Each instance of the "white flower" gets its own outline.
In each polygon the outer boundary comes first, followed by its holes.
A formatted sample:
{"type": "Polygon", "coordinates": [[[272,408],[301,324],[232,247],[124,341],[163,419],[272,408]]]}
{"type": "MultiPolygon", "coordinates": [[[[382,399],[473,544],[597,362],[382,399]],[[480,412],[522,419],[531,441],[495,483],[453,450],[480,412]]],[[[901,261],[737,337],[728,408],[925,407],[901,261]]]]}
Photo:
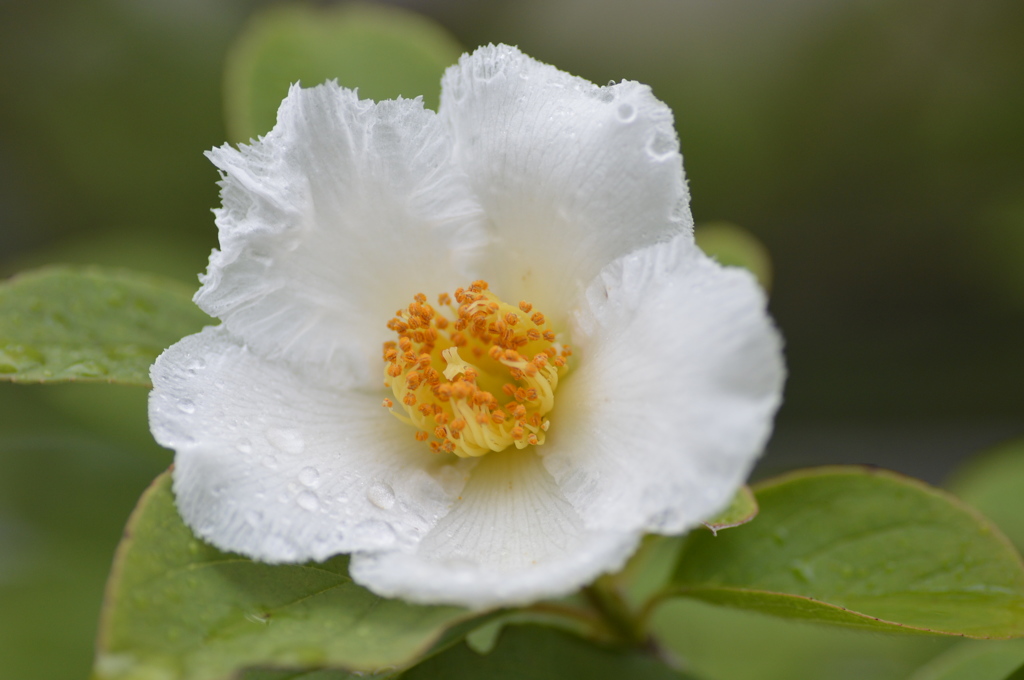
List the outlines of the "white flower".
{"type": "Polygon", "coordinates": [[[292,87],[268,136],[238,150],[225,146],[208,153],[222,173],[223,208],[216,211],[222,249],[213,253],[195,302],[223,322],[168,348],[152,368],[151,425],[158,442],[175,450],[174,490],[182,517],[198,535],[219,547],[268,562],[297,562],[351,552],[353,578],[380,595],[482,608],[566,594],[624,563],[646,531],[679,535],[722,509],[742,483],[767,439],[784,380],[779,337],[766,313],[764,296],[747,272],[719,267],[696,249],[672,112],[636,81],[597,87],[503,46],[488,46],[464,57],[444,75],[439,113],[423,109],[420,99],[370,102],[331,82],[308,90],[292,87]],[[434,301],[479,279],[488,281],[448,307],[434,301]],[[456,350],[456,307],[473,318],[456,350]]]}

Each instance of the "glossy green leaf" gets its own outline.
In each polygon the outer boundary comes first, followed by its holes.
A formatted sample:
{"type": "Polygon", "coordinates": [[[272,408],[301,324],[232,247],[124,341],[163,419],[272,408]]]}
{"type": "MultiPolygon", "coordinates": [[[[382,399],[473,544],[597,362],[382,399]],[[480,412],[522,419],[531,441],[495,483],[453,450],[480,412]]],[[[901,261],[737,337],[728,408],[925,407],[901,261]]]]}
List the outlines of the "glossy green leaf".
{"type": "Polygon", "coordinates": [[[340,555],[325,562],[296,565],[268,565],[220,551],[196,539],[178,517],[170,487],[170,474],[164,473],[143,496],[129,523],[113,565],[100,627],[94,676],[97,680],[201,680],[223,678],[248,667],[260,666],[311,670],[326,667],[362,671],[388,670],[413,662],[455,627],[464,635],[475,616],[462,608],[416,605],[380,598],[352,582],[347,572],[348,558],[340,555]]]}
{"type": "Polygon", "coordinates": [[[757,515],[759,510],[756,498],[748,486],[743,486],[735,495],[727,508],[716,516],[703,523],[704,525],[714,533],[724,529],[737,527],[752,521],[757,515]]]}
{"type": "Polygon", "coordinates": [[[571,634],[555,629],[536,626],[509,626],[503,630],[495,648],[486,655],[481,655],[461,644],[420,664],[402,675],[403,680],[560,680],[571,678],[585,678],[589,680],[678,680],[687,677],[671,668],[649,652],[613,649],[595,645],[571,634]]]}
{"type": "Polygon", "coordinates": [[[1020,551],[1024,551],[1024,439],[1017,439],[997,447],[976,457],[954,476],[949,485],[951,491],[987,516],[1001,529],[1020,551]]]}
{"type": "Polygon", "coordinates": [[[1015,670],[1024,665],[1024,640],[1008,640],[1006,641],[963,641],[935,658],[912,674],[907,680],[1007,680],[1015,670]]]}
{"type": "Polygon", "coordinates": [[[739,226],[726,222],[713,222],[700,225],[695,229],[695,239],[700,248],[723,265],[743,267],[751,271],[766,290],[771,289],[772,275],[772,266],[770,254],[767,249],[753,234],[739,226]]]}
{"type": "Polygon", "coordinates": [[[375,99],[410,98],[423,95],[427,107],[437,108],[441,75],[447,67],[455,63],[463,50],[454,39],[439,26],[424,17],[392,7],[361,5],[326,7],[293,4],[272,7],[255,17],[238,40],[228,58],[225,77],[225,101],[228,130],[233,141],[245,141],[267,133],[275,123],[277,110],[291,83],[300,82],[305,86],[313,86],[334,78],[342,86],[359,89],[360,97],[375,99]]]}
{"type": "Polygon", "coordinates": [[[687,663],[687,668],[698,677],[710,680],[906,680],[910,674],[950,646],[963,642],[960,638],[945,636],[908,635],[886,635],[855,628],[819,625],[805,620],[772,617],[753,611],[718,606],[688,598],[674,598],[657,608],[649,622],[651,631],[663,645],[687,663]]]}
{"type": "Polygon", "coordinates": [[[135,272],[95,268],[50,267],[22,274],[0,284],[0,379],[18,382],[99,381],[149,386],[149,365],[163,350],[184,336],[198,331],[212,320],[191,302],[192,291],[178,282],[135,272]]]}
{"type": "Polygon", "coordinates": [[[857,467],[836,467],[802,471],[765,482],[754,488],[761,510],[757,521],[715,537],[706,532],[694,532],[673,578],[678,594],[715,603],[783,616],[878,630],[937,633],[982,638],[1002,638],[1024,636],[1024,567],[1017,552],[988,520],[947,493],[894,473],[857,467]]]}

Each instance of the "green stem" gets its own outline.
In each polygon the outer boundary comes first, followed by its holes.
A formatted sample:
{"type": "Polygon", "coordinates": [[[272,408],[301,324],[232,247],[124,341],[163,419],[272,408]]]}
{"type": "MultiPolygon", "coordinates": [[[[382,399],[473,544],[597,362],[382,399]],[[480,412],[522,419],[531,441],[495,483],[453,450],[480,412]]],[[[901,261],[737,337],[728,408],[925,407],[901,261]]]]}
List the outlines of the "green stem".
{"type": "Polygon", "coordinates": [[[641,623],[627,603],[616,585],[607,577],[601,577],[591,585],[583,589],[583,594],[594,609],[601,617],[614,638],[630,646],[639,647],[647,647],[648,640],[641,623]]]}

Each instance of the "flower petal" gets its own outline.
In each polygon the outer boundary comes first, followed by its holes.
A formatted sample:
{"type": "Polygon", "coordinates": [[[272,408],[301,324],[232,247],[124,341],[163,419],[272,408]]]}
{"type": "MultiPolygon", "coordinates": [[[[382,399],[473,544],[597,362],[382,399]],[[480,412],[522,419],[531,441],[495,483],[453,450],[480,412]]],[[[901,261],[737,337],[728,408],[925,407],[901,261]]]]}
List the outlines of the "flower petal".
{"type": "Polygon", "coordinates": [[[588,528],[681,533],[724,507],[747,475],[770,433],[773,416],[780,403],[784,372],[779,335],[765,311],[766,298],[752,276],[744,270],[720,267],[687,241],[677,241],[640,250],[610,264],[590,285],[575,317],[573,343],[579,354],[576,368],[560,386],[546,444],[539,450],[547,467],[588,528]]]}
{"type": "Polygon", "coordinates": [[[411,430],[391,416],[381,405],[381,396],[370,393],[324,389],[284,367],[255,355],[222,327],[211,327],[174,345],[158,358],[151,371],[154,387],[150,397],[150,426],[159,443],[175,450],[174,488],[180,513],[197,534],[218,547],[269,562],[291,562],[325,558],[338,553],[415,544],[445,510],[464,484],[465,464],[446,465],[412,438],[411,430]]]}
{"type": "Polygon", "coordinates": [[[381,595],[402,597],[415,602],[456,604],[476,609],[525,603],[572,592],[607,571],[619,569],[635,549],[641,536],[637,533],[587,530],[532,450],[510,449],[484,457],[474,470],[459,500],[414,549],[354,555],[350,568],[353,579],[381,595]]]}
{"type": "Polygon", "coordinates": [[[472,280],[472,263],[485,237],[477,225],[480,211],[470,195],[464,178],[451,161],[451,141],[432,111],[423,109],[421,100],[361,101],[353,91],[328,83],[307,90],[294,85],[279,110],[277,126],[265,137],[237,150],[225,145],[207,154],[222,172],[222,208],[216,211],[222,249],[213,253],[196,302],[256,351],[271,359],[283,358],[302,370],[375,384],[380,372],[367,359],[378,355],[388,317],[418,292],[434,294],[472,280]]]}
{"type": "Polygon", "coordinates": [[[440,115],[452,128],[456,161],[465,170],[494,230],[494,254],[489,260],[488,278],[502,296],[525,298],[551,316],[568,309],[571,301],[608,262],[635,249],[693,230],[672,112],[646,86],[632,81],[601,87],[525,56],[514,47],[491,45],[464,56],[443,76],[440,115]]]}

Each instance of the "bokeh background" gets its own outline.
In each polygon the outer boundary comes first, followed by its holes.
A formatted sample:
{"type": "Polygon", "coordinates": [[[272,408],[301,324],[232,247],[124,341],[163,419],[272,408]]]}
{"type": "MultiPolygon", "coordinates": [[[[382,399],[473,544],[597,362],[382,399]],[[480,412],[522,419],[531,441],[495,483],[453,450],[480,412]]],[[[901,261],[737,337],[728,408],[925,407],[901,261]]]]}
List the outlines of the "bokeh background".
{"type": "MultiPolygon", "coordinates": [[[[698,224],[725,221],[741,225],[766,245],[774,261],[771,309],[786,338],[790,378],[777,429],[758,476],[802,465],[835,462],[881,464],[940,484],[962,459],[1024,430],[1024,4],[1017,0],[630,0],[410,0],[401,4],[436,20],[468,49],[491,41],[517,44],[528,54],[599,83],[626,78],[646,82],[674,109],[698,224]]],[[[157,272],[194,285],[217,238],[209,210],[217,204],[216,173],[201,152],[225,141],[221,76],[234,37],[269,3],[250,0],[0,0],[0,277],[51,262],[101,263],[157,272]]],[[[125,518],[142,489],[172,458],[147,435],[144,390],[102,385],[0,386],[0,678],[85,677],[104,581],[125,518]]],[[[934,641],[903,642],[728,615],[697,606],[705,636],[717,626],[750,631],[738,644],[759,657],[760,677],[894,677],[942,647],[934,641]],[[843,651],[845,662],[804,660],[818,675],[795,675],[780,637],[801,638],[802,644],[843,651]]],[[[727,665],[713,670],[724,680],[741,671],[727,665]]]]}

